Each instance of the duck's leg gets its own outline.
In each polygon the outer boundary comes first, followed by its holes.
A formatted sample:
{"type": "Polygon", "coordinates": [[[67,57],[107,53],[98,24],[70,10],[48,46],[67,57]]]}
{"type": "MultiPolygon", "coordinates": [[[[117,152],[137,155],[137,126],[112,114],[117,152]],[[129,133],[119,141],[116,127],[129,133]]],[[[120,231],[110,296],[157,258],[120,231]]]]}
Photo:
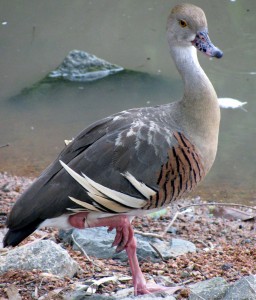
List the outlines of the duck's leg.
{"type": "Polygon", "coordinates": [[[130,267],[132,275],[134,288],[134,294],[137,295],[149,294],[153,293],[162,292],[166,292],[169,294],[174,294],[176,291],[181,289],[181,287],[180,286],[174,287],[167,287],[155,284],[151,283],[153,284],[146,283],[146,280],[140,268],[136,252],[137,244],[132,227],[130,224],[130,236],[128,240],[128,242],[125,248],[126,251],[128,256],[129,262],[130,267]]]}
{"type": "Polygon", "coordinates": [[[112,245],[117,246],[116,251],[121,252],[122,250],[126,250],[128,256],[132,277],[134,288],[134,295],[140,295],[153,293],[165,291],[171,294],[176,292],[178,290],[182,287],[166,287],[155,284],[147,284],[145,279],[140,268],[136,253],[137,244],[131,224],[128,216],[122,215],[113,216],[104,218],[95,219],[91,219],[87,218],[88,213],[79,213],[69,217],[69,221],[71,225],[77,228],[98,227],[104,226],[109,227],[109,231],[115,228],[116,230],[116,235],[114,241],[112,245]]]}

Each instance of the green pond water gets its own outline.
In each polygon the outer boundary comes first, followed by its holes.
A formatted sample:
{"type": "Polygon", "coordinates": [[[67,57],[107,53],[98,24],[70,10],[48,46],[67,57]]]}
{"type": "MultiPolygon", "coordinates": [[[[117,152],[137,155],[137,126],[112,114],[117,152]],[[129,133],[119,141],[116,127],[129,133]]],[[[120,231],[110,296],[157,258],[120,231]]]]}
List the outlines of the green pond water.
{"type": "MultiPolygon", "coordinates": [[[[182,82],[170,58],[165,33],[166,19],[170,10],[178,1],[154,0],[74,0],[36,1],[0,0],[0,163],[0,172],[6,172],[17,175],[36,176],[54,159],[64,146],[64,139],[70,139],[92,122],[108,115],[128,108],[166,103],[180,98],[182,94],[182,82]],[[83,50],[135,72],[126,72],[89,83],[73,83],[63,82],[50,85],[46,83],[37,88],[23,92],[24,88],[29,88],[41,80],[61,63],[65,56],[73,49],[83,50]],[[1,146],[9,143],[9,148],[1,146]]],[[[194,194],[208,200],[225,201],[256,205],[256,38],[255,29],[256,1],[252,0],[200,0],[188,1],[204,9],[208,20],[210,39],[225,52],[221,60],[211,60],[199,54],[199,61],[215,87],[219,97],[229,97],[249,102],[246,106],[247,112],[240,109],[234,110],[222,110],[222,115],[218,154],[213,168],[204,182],[194,194]]]]}

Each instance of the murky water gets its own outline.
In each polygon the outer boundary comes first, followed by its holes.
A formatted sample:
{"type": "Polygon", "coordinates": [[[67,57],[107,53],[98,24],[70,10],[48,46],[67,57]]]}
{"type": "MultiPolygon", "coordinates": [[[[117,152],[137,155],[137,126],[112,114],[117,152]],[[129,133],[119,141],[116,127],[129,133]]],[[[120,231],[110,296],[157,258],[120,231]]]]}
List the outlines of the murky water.
{"type": "MultiPolygon", "coordinates": [[[[34,1],[0,0],[0,146],[9,143],[9,147],[0,148],[0,170],[19,175],[36,175],[54,159],[64,145],[63,140],[74,136],[93,121],[113,113],[127,108],[165,103],[179,98],[182,93],[182,84],[169,56],[165,33],[165,23],[170,8],[179,1],[154,0],[78,0],[34,1]],[[89,84],[63,84],[55,88],[43,87],[36,93],[31,93],[27,96],[16,97],[26,87],[30,87],[59,65],[68,52],[74,49],[83,50],[131,70],[146,72],[147,76],[132,77],[126,74],[118,77],[113,77],[89,84]]],[[[202,7],[206,12],[211,40],[224,51],[224,57],[220,60],[210,60],[199,54],[201,64],[207,73],[220,97],[231,97],[247,102],[247,112],[240,110],[222,110],[222,118],[218,156],[214,166],[200,190],[203,196],[208,199],[249,203],[255,206],[256,200],[256,43],[255,25],[256,0],[214,0],[195,0],[190,2],[202,7]]]]}

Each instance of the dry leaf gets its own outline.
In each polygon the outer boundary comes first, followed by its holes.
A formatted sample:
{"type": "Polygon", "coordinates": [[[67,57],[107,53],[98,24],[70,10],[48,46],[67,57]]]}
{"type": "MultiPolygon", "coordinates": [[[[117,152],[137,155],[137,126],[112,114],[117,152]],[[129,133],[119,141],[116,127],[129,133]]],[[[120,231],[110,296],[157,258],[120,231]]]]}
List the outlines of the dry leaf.
{"type": "Polygon", "coordinates": [[[21,296],[20,295],[17,287],[13,284],[12,284],[7,288],[6,292],[9,300],[22,300],[21,296]]]}
{"type": "Polygon", "coordinates": [[[213,215],[216,217],[222,217],[231,220],[240,220],[245,221],[252,220],[256,216],[249,213],[239,210],[235,208],[229,207],[224,207],[218,206],[220,207],[214,207],[212,211],[213,215]]]}

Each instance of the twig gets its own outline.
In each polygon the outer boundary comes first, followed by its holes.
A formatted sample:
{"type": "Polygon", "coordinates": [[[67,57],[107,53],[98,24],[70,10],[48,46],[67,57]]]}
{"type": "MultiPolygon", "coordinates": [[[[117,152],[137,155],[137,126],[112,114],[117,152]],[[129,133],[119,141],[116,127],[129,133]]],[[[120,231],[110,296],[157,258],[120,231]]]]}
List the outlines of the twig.
{"type": "Polygon", "coordinates": [[[193,241],[196,243],[200,243],[204,246],[207,247],[210,245],[207,245],[204,241],[197,239],[193,241]]]}
{"type": "Polygon", "coordinates": [[[88,255],[83,248],[76,240],[73,234],[73,232],[71,235],[72,239],[75,244],[82,252],[90,262],[94,265],[98,267],[101,267],[95,263],[88,255]]]}
{"type": "Polygon", "coordinates": [[[180,209],[178,212],[176,212],[174,216],[168,225],[165,229],[162,235],[162,237],[164,237],[168,231],[169,229],[173,224],[178,217],[178,216],[187,212],[188,212],[188,208],[190,207],[187,207],[187,209],[181,211],[180,209]]]}
{"type": "Polygon", "coordinates": [[[104,277],[97,280],[95,279],[88,280],[87,282],[78,288],[78,290],[86,290],[86,296],[92,295],[92,294],[96,293],[97,290],[99,286],[103,284],[111,281],[114,282],[123,281],[127,281],[133,279],[130,277],[125,276],[127,277],[122,276],[122,277],[115,276],[112,276],[108,277],[104,277]],[[87,283],[89,284],[86,284],[87,283]]]}
{"type": "MultiPolygon", "coordinates": [[[[33,298],[38,299],[39,298],[39,294],[38,291],[39,290],[37,285],[35,285],[34,293],[33,298]]],[[[27,283],[26,282],[26,284],[27,284],[27,283]]],[[[40,282],[40,284],[41,284],[41,283],[40,282]]]]}
{"type": "Polygon", "coordinates": [[[154,249],[154,250],[161,259],[162,261],[166,261],[165,260],[162,255],[160,251],[151,243],[148,244],[154,249]]]}
{"type": "Polygon", "coordinates": [[[171,221],[170,221],[168,225],[165,229],[162,235],[159,234],[143,232],[136,230],[134,230],[134,232],[143,236],[151,237],[156,238],[163,240],[165,239],[165,236],[168,231],[168,230],[173,224],[178,217],[178,216],[187,212],[188,212],[189,208],[199,206],[232,206],[245,208],[255,210],[256,212],[256,207],[249,206],[240,204],[232,203],[224,203],[210,202],[208,203],[192,204],[181,207],[175,214],[171,221]]]}
{"type": "Polygon", "coordinates": [[[222,203],[214,202],[210,202],[208,203],[192,204],[185,206],[179,209],[179,211],[183,211],[190,207],[201,206],[232,206],[245,208],[255,210],[256,212],[256,207],[249,206],[240,204],[230,203],[222,203]]]}
{"type": "Polygon", "coordinates": [[[174,216],[168,225],[165,229],[163,233],[161,234],[150,233],[138,231],[136,230],[134,230],[134,232],[143,236],[151,237],[156,238],[160,238],[158,239],[164,240],[165,238],[165,236],[168,230],[173,224],[178,217],[178,216],[187,212],[188,212],[188,209],[187,209],[183,211],[180,211],[176,212],[174,216]]]}
{"type": "Polygon", "coordinates": [[[144,232],[136,230],[134,230],[134,233],[144,236],[149,237],[153,237],[158,238],[163,240],[164,238],[162,235],[153,233],[144,232]]]}

